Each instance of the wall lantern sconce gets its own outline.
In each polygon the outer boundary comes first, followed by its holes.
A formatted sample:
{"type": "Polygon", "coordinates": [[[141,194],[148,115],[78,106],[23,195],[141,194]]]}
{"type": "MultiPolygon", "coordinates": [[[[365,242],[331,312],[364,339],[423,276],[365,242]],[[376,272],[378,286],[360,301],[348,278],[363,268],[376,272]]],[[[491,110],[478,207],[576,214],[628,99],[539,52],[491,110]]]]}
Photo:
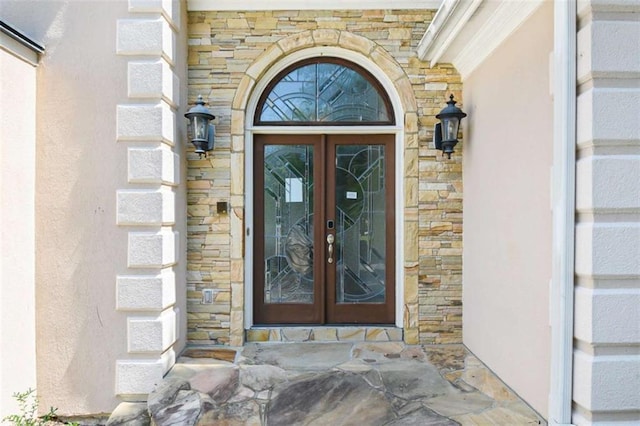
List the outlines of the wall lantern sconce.
{"type": "Polygon", "coordinates": [[[189,119],[192,136],[191,141],[195,148],[195,152],[202,158],[203,153],[206,159],[206,152],[212,150],[214,146],[215,126],[209,122],[216,118],[206,106],[201,95],[199,95],[195,106],[191,108],[184,116],[189,119]]]}
{"type": "Polygon", "coordinates": [[[443,151],[443,154],[446,154],[449,159],[454,151],[454,147],[458,142],[457,137],[460,121],[467,116],[460,108],[456,107],[453,94],[450,94],[450,100],[446,103],[448,104],[436,117],[442,122],[435,125],[434,134],[434,140],[435,148],[443,151]]]}

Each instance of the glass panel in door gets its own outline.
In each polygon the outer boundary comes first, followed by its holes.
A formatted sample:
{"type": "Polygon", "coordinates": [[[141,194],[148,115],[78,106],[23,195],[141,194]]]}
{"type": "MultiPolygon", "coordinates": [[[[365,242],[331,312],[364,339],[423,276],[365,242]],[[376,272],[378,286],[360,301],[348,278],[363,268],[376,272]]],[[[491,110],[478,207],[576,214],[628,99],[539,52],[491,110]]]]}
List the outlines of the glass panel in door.
{"type": "Polygon", "coordinates": [[[327,301],[327,322],[350,324],[392,324],[395,319],[395,270],[394,147],[392,135],[327,135],[327,172],[326,207],[327,223],[334,221],[334,228],[326,230],[326,244],[332,239],[333,245],[330,251],[335,254],[326,265],[327,301]]]}
{"type": "Polygon", "coordinates": [[[386,196],[385,173],[385,145],[337,145],[336,150],[335,187],[336,249],[336,303],[384,303],[386,296],[386,196]]]}
{"type": "Polygon", "coordinates": [[[322,182],[322,159],[321,138],[317,135],[255,135],[254,162],[254,269],[253,273],[254,287],[254,320],[256,324],[272,324],[276,323],[301,324],[319,323],[323,321],[324,276],[322,250],[315,250],[322,236],[322,230],[315,222],[322,216],[320,192],[324,186],[322,182]]]}
{"type": "Polygon", "coordinates": [[[393,135],[254,135],[254,295],[254,320],[256,324],[389,324],[394,322],[395,293],[394,276],[395,267],[394,244],[394,167],[393,135]]]}
{"type": "Polygon", "coordinates": [[[310,304],[314,302],[314,288],[313,284],[314,274],[313,254],[314,250],[313,219],[313,190],[314,148],[309,145],[266,145],[264,149],[264,201],[263,212],[264,236],[264,304],[293,303],[310,304]]]}

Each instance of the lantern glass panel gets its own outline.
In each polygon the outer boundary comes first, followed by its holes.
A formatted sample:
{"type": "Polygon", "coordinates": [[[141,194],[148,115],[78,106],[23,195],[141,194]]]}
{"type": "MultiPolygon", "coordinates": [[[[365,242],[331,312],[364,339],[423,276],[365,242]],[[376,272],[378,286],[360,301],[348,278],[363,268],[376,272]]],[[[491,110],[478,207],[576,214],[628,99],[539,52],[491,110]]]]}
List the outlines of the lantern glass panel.
{"type": "Polygon", "coordinates": [[[200,116],[193,116],[193,125],[194,139],[208,140],[207,139],[208,122],[207,118],[200,116]]]}
{"type": "Polygon", "coordinates": [[[443,140],[456,140],[458,131],[459,123],[459,118],[455,117],[448,117],[442,119],[442,132],[443,140]]]}

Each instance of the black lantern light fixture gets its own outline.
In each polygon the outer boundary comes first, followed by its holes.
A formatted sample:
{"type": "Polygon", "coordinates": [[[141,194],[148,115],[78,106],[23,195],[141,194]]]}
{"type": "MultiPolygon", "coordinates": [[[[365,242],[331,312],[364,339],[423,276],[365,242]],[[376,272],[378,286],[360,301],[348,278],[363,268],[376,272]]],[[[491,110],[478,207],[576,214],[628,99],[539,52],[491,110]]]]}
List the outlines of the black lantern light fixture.
{"type": "Polygon", "coordinates": [[[460,108],[456,107],[453,94],[451,94],[450,99],[447,103],[448,105],[436,116],[441,122],[436,124],[434,131],[434,140],[435,148],[442,150],[444,155],[445,153],[450,160],[451,155],[454,151],[454,147],[458,142],[457,137],[460,121],[467,116],[460,108]]]}
{"type": "Polygon", "coordinates": [[[215,126],[209,122],[216,118],[206,106],[201,95],[199,95],[195,106],[191,108],[185,115],[188,120],[189,118],[192,137],[191,141],[195,148],[195,151],[201,158],[204,153],[206,158],[206,152],[212,150],[214,146],[215,126]]]}

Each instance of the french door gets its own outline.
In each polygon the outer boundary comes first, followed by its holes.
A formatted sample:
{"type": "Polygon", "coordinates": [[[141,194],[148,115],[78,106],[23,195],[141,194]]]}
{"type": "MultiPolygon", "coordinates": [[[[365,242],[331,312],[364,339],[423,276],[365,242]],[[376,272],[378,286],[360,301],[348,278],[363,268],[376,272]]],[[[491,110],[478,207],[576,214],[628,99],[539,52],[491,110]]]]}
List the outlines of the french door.
{"type": "Polygon", "coordinates": [[[254,142],[254,320],[256,324],[391,324],[395,321],[395,281],[394,152],[393,135],[254,135],[254,142]]]}

